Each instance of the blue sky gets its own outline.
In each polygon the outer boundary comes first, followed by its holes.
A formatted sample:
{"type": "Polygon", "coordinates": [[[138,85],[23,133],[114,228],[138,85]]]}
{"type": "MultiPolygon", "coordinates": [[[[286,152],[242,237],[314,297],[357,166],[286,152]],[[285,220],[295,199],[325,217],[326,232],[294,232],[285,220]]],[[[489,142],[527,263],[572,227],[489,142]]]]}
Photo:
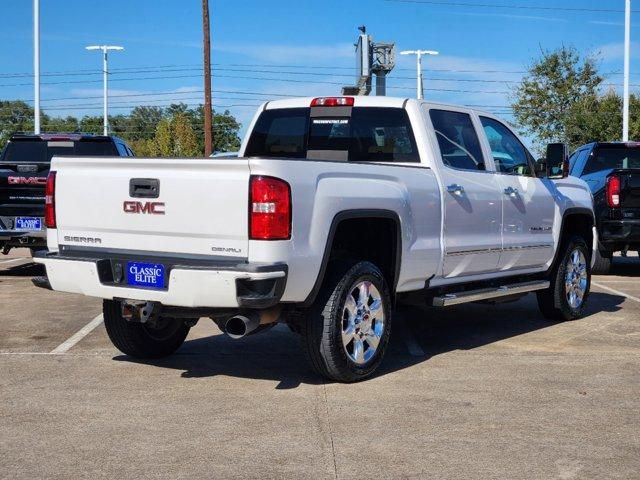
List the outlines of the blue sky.
{"type": "MultiPolygon", "coordinates": [[[[323,95],[339,93],[341,85],[353,83],[355,58],[353,46],[359,25],[365,24],[375,40],[395,42],[398,50],[419,48],[440,50],[441,56],[425,60],[425,97],[438,101],[478,105],[508,118],[509,91],[541,49],[553,49],[563,44],[576,46],[582,54],[597,53],[609,82],[617,87],[622,81],[623,0],[518,0],[451,0],[447,6],[409,1],[365,0],[210,0],[214,73],[214,103],[217,109],[230,109],[246,127],[259,101],[289,95],[323,95]],[[566,9],[621,10],[617,12],[556,10],[558,4],[566,9]],[[489,7],[485,4],[526,7],[512,8],[489,7]],[[455,6],[458,2],[474,6],[455,6]]],[[[84,51],[84,45],[106,43],[123,45],[127,50],[111,55],[111,113],[124,113],[135,104],[165,105],[175,100],[197,105],[203,86],[198,69],[202,61],[200,0],[41,0],[42,108],[52,115],[101,114],[101,60],[99,54],[84,51]]],[[[1,0],[0,59],[0,99],[32,100],[32,44],[32,0],[1,0]]],[[[398,56],[397,66],[388,79],[388,95],[408,97],[415,95],[415,59],[398,56]]],[[[633,60],[640,58],[634,29],[633,60]]],[[[640,75],[634,75],[631,82],[640,84],[640,75]]],[[[632,65],[632,72],[640,72],[640,66],[632,65]]]]}

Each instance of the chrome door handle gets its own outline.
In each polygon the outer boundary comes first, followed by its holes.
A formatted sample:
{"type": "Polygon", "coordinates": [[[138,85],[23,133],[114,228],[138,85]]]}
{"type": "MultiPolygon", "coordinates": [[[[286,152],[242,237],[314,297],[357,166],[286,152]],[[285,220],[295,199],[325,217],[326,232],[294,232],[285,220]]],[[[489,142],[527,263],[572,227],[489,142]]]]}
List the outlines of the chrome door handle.
{"type": "Polygon", "coordinates": [[[509,196],[514,197],[518,196],[519,194],[518,188],[508,187],[504,189],[504,193],[509,196]]]}
{"type": "Polygon", "coordinates": [[[464,187],[460,185],[456,184],[452,184],[447,187],[447,191],[452,194],[457,195],[462,195],[464,192],[464,187]]]}

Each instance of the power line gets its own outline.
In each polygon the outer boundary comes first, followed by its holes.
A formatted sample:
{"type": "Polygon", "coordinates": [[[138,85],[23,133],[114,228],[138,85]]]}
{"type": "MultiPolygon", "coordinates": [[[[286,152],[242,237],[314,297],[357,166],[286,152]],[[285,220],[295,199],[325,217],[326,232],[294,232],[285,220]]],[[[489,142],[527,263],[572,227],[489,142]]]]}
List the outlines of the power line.
{"type": "MultiPolygon", "coordinates": [[[[343,86],[343,82],[336,82],[319,80],[285,79],[281,78],[227,75],[217,75],[217,78],[225,78],[251,80],[259,80],[267,82],[296,83],[330,85],[343,86]]],[[[111,80],[112,82],[117,81],[131,81],[154,80],[161,80],[181,78],[190,78],[199,77],[199,75],[182,75],[178,76],[166,76],[146,77],[130,78],[124,79],[120,78],[111,80]]],[[[502,94],[509,93],[505,91],[460,90],[458,89],[433,89],[425,88],[425,90],[462,93],[481,93],[502,94]]],[[[46,85],[89,83],[100,83],[101,81],[98,80],[94,81],[85,81],[42,82],[41,84],[46,85]]],[[[389,86],[390,89],[403,90],[414,90],[414,87],[402,86],[389,86]]],[[[27,85],[31,84],[20,84],[6,85],[0,85],[0,87],[27,85]]]]}
{"type": "MultiPolygon", "coordinates": [[[[268,97],[260,100],[265,101],[273,97],[294,98],[296,95],[285,94],[273,92],[256,92],[237,90],[215,89],[212,92],[220,94],[248,95],[268,97]]],[[[177,95],[186,95],[200,93],[204,91],[199,89],[197,90],[191,90],[183,92],[169,91],[152,92],[132,94],[113,94],[108,97],[110,98],[132,98],[152,96],[177,95]]],[[[60,97],[42,100],[44,102],[67,100],[77,100],[100,99],[103,97],[102,96],[86,96],[60,97]]],[[[24,102],[32,102],[34,99],[25,99],[24,102]]],[[[174,100],[180,100],[177,96],[174,100]]]]}
{"type": "MultiPolygon", "coordinates": [[[[351,74],[342,74],[302,71],[283,71],[282,68],[306,69],[355,70],[351,67],[342,67],[299,65],[244,64],[218,64],[214,71],[246,72],[253,73],[273,73],[297,75],[322,76],[351,77],[351,74]],[[259,67],[266,70],[257,70],[253,67],[259,67]],[[227,67],[244,67],[240,69],[227,67]]],[[[125,74],[182,72],[191,71],[202,72],[202,67],[197,65],[167,65],[161,66],[132,67],[113,69],[109,72],[110,77],[125,74]]],[[[526,70],[472,69],[447,69],[429,68],[430,72],[474,74],[527,74],[526,70]]],[[[85,76],[101,75],[103,71],[92,69],[74,70],[45,72],[40,74],[44,77],[85,76]]],[[[10,73],[0,74],[0,78],[17,78],[26,77],[31,78],[34,74],[27,72],[21,73],[10,73]]],[[[621,71],[602,72],[605,75],[621,75],[621,71]]],[[[413,72],[415,69],[405,68],[397,68],[393,71],[406,71],[413,72]]],[[[4,85],[5,86],[20,86],[26,84],[4,85]]],[[[640,72],[634,72],[633,75],[640,75],[640,72]]],[[[394,77],[398,78],[408,78],[406,77],[394,77]]]]}
{"type": "MultiPolygon", "coordinates": [[[[500,9],[528,10],[549,11],[581,12],[602,13],[624,13],[624,10],[618,9],[605,9],[589,8],[571,7],[541,6],[527,5],[476,3],[429,0],[385,0],[386,2],[393,3],[423,4],[428,5],[463,7],[495,8],[500,9]]],[[[634,13],[638,13],[637,9],[634,13]]]]}

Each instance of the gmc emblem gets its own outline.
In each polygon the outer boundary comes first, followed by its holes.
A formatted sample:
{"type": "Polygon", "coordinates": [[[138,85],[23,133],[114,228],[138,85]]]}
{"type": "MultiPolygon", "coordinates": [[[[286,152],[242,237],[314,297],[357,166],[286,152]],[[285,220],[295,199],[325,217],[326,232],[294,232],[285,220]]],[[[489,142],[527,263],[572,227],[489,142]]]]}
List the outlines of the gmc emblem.
{"type": "Polygon", "coordinates": [[[165,215],[165,209],[164,211],[165,203],[163,202],[151,202],[129,201],[123,201],[123,209],[125,213],[146,214],[161,215],[165,215]]]}
{"type": "Polygon", "coordinates": [[[41,185],[45,186],[47,182],[47,177],[18,177],[8,176],[8,184],[17,185],[41,185]]]}

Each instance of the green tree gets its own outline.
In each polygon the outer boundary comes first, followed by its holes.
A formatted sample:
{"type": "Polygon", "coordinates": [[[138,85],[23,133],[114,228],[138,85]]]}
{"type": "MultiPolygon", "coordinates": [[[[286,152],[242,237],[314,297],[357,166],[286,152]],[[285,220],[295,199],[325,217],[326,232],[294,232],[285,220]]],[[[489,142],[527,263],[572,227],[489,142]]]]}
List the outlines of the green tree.
{"type": "Polygon", "coordinates": [[[169,157],[193,157],[203,155],[198,147],[197,140],[189,119],[185,113],[177,113],[170,119],[164,118],[158,124],[154,138],[149,145],[140,145],[144,151],[146,146],[150,154],[154,156],[169,157]]]}
{"type": "Polygon", "coordinates": [[[613,89],[603,95],[591,95],[583,97],[571,106],[567,115],[564,127],[565,131],[564,141],[568,142],[572,149],[584,144],[596,141],[613,141],[620,140],[622,129],[622,99],[613,89]]]}
{"type": "Polygon", "coordinates": [[[151,145],[151,151],[153,156],[169,157],[173,157],[173,139],[170,119],[162,119],[159,123],[156,130],[155,136],[151,145]]]}
{"type": "Polygon", "coordinates": [[[98,134],[103,134],[103,118],[100,116],[84,116],[79,122],[79,131],[83,133],[98,134]]]}
{"type": "Polygon", "coordinates": [[[596,60],[592,57],[582,58],[574,48],[565,46],[553,51],[542,51],[542,57],[534,62],[521,82],[515,89],[513,93],[514,100],[513,107],[515,118],[527,134],[536,138],[541,145],[555,141],[564,141],[567,136],[567,126],[569,119],[579,106],[597,98],[598,89],[603,80],[597,70],[596,60]]]}
{"type": "MultiPolygon", "coordinates": [[[[167,156],[179,157],[202,156],[204,152],[204,110],[202,105],[192,108],[183,103],[176,103],[164,108],[152,106],[140,106],[133,108],[129,114],[109,116],[109,122],[112,133],[121,137],[130,144],[137,155],[144,156],[167,156]]],[[[27,103],[20,101],[0,101],[0,149],[12,134],[20,131],[29,132],[33,131],[33,109],[27,103]]],[[[101,135],[103,131],[103,116],[86,115],[79,119],[73,116],[61,117],[51,117],[41,111],[42,132],[80,132],[101,135]]],[[[213,113],[214,139],[214,151],[236,151],[240,145],[239,131],[240,125],[232,114],[227,110],[222,113],[213,113]]]]}
{"type": "Polygon", "coordinates": [[[219,152],[235,151],[240,148],[241,140],[238,135],[239,130],[241,125],[237,121],[233,115],[226,109],[223,114],[215,113],[215,111],[213,117],[214,139],[214,151],[219,152]]]}
{"type": "Polygon", "coordinates": [[[72,116],[63,117],[49,117],[45,115],[41,120],[41,131],[44,133],[50,132],[51,133],[66,133],[79,131],[79,122],[77,118],[72,116]]]}
{"type": "Polygon", "coordinates": [[[4,147],[11,135],[17,132],[29,132],[33,131],[33,124],[34,112],[33,108],[23,101],[0,101],[0,149],[4,147]]]}
{"type": "Polygon", "coordinates": [[[179,113],[174,116],[171,122],[171,126],[173,135],[173,150],[174,156],[183,157],[197,156],[202,155],[201,149],[199,151],[197,140],[189,118],[185,113],[179,113]]]}
{"type": "Polygon", "coordinates": [[[136,156],[143,157],[151,157],[155,155],[154,150],[154,139],[149,139],[127,140],[125,139],[133,151],[136,156]]]}
{"type": "Polygon", "coordinates": [[[136,106],[130,113],[128,117],[128,124],[126,137],[131,141],[143,139],[153,139],[158,123],[163,119],[164,112],[161,107],[151,106],[136,106]]]}

